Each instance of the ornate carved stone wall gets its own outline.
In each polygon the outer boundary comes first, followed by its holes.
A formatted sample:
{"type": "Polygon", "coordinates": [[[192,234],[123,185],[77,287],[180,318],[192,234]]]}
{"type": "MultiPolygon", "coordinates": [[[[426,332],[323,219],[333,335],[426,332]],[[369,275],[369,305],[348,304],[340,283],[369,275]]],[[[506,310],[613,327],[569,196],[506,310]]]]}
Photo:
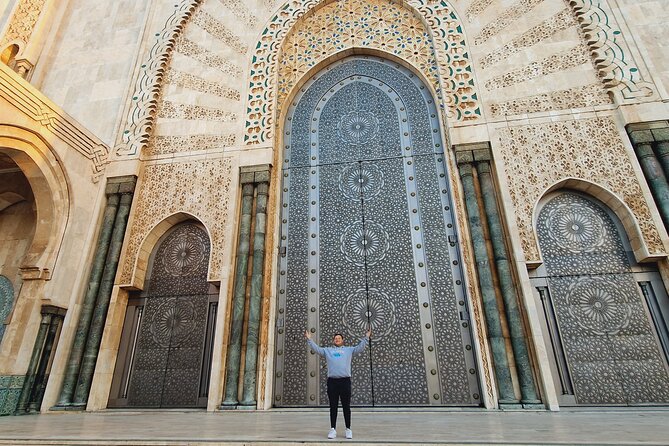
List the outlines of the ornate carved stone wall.
{"type": "MultiPolygon", "coordinates": [[[[457,121],[469,121],[479,119],[481,115],[463,29],[457,16],[447,1],[412,0],[405,3],[412,9],[402,9],[408,12],[413,10],[423,17],[432,34],[438,63],[436,70],[441,78],[441,87],[437,92],[437,98],[446,108],[448,118],[457,121]]],[[[254,54],[251,75],[247,108],[247,124],[244,140],[249,144],[261,143],[273,137],[275,90],[273,83],[276,76],[280,42],[298,20],[320,4],[330,2],[311,0],[302,1],[292,0],[285,4],[264,31],[254,54]]],[[[340,6],[345,14],[331,14],[323,25],[330,41],[323,42],[338,50],[353,47],[352,42],[361,46],[376,47],[377,39],[356,40],[350,38],[350,29],[356,29],[370,33],[375,27],[388,43],[396,35],[401,23],[390,24],[386,29],[391,31],[390,35],[383,33],[384,28],[369,23],[369,19],[348,22],[350,15],[365,15],[356,12],[355,8],[364,8],[364,4],[376,5],[375,20],[398,7],[395,2],[387,0],[375,3],[356,1],[340,6]]],[[[401,47],[402,43],[400,39],[394,46],[401,47]]],[[[321,54],[320,59],[329,56],[321,54]]]]}
{"type": "Polygon", "coordinates": [[[278,71],[278,86],[277,111],[294,86],[310,68],[332,55],[347,48],[358,47],[372,48],[393,54],[411,63],[420,70],[437,91],[440,89],[434,47],[430,33],[425,27],[422,21],[409,10],[383,0],[368,0],[368,1],[334,2],[314,11],[295,25],[284,41],[282,46],[278,71]]]}
{"type": "Polygon", "coordinates": [[[0,46],[1,51],[8,43],[17,42],[25,46],[28,42],[42,10],[47,0],[20,0],[5,34],[2,38],[0,46]]]}
{"type": "Polygon", "coordinates": [[[655,86],[648,81],[649,77],[627,46],[620,27],[606,2],[602,0],[517,0],[511,3],[498,0],[475,0],[469,4],[466,13],[469,22],[468,30],[473,36],[473,56],[480,68],[479,74],[488,92],[485,97],[492,118],[564,109],[589,107],[610,104],[614,97],[619,104],[651,100],[658,95],[655,86]]]}
{"type": "Polygon", "coordinates": [[[200,220],[207,228],[211,241],[211,256],[209,268],[209,280],[220,280],[221,267],[230,261],[223,256],[226,239],[231,236],[226,232],[231,202],[232,162],[230,158],[194,160],[164,164],[153,164],[145,167],[133,207],[134,213],[129,233],[126,237],[126,250],[120,276],[120,284],[129,284],[132,280],[133,271],[141,245],[146,237],[156,225],[168,217],[180,212],[191,214],[200,220]]]}
{"type": "MultiPolygon", "coordinates": [[[[261,21],[251,9],[242,2],[231,0],[206,2],[202,0],[182,0],[166,23],[149,52],[148,60],[143,64],[134,89],[133,104],[128,113],[121,141],[115,148],[118,156],[137,156],[143,148],[149,147],[148,155],[169,153],[178,147],[159,147],[155,153],[152,148],[156,136],[177,137],[174,133],[162,133],[161,118],[170,118],[161,109],[164,100],[171,100],[169,96],[175,87],[215,96],[221,94],[221,88],[211,83],[213,79],[190,72],[193,77],[176,79],[166,74],[169,66],[193,65],[192,58],[202,65],[202,72],[210,69],[219,71],[219,79],[227,79],[231,83],[224,88],[233,90],[232,97],[240,94],[242,78],[238,73],[240,64],[230,59],[243,60],[233,54],[246,55],[247,48],[254,48],[251,59],[244,137],[244,143],[255,144],[269,140],[273,135],[279,53],[283,41],[294,24],[304,15],[319,5],[341,10],[346,9],[345,14],[331,14],[323,32],[330,37],[319,44],[319,48],[335,51],[357,45],[394,49],[409,60],[421,59],[419,66],[435,81],[438,100],[445,109],[448,118],[456,122],[476,120],[482,117],[478,96],[474,87],[474,78],[461,22],[447,1],[413,0],[407,3],[387,0],[342,2],[327,0],[288,0],[270,19],[258,42],[248,41],[248,33],[239,27],[226,26],[224,17],[232,17],[253,29],[261,21]],[[414,24],[414,29],[405,21],[390,22],[385,29],[369,20],[370,16],[392,18],[391,10],[396,12],[394,19],[408,20],[414,24]],[[367,41],[350,39],[352,29],[367,32],[367,41]],[[360,13],[352,12],[359,20],[352,21],[349,9],[358,10],[370,8],[365,19],[360,13]],[[207,37],[196,42],[187,36],[192,30],[207,37]],[[433,47],[418,44],[429,36],[433,47]]],[[[196,124],[184,122],[182,136],[196,134],[200,140],[207,139],[210,146],[222,132],[229,136],[237,126],[224,127],[215,137],[212,133],[198,133],[196,124]]],[[[243,110],[243,105],[222,101],[217,107],[225,111],[237,114],[243,110]]],[[[312,55],[313,63],[332,54],[312,55]]],[[[264,1],[268,8],[276,2],[264,1]]],[[[183,150],[199,150],[196,146],[183,150]]],[[[222,98],[230,99],[229,91],[222,98]]]]}
{"type": "Polygon", "coordinates": [[[601,185],[619,196],[634,213],[650,253],[660,253],[665,250],[640,186],[637,177],[614,122],[610,117],[602,117],[505,128],[499,131],[501,153],[505,166],[505,172],[514,209],[516,221],[526,261],[539,261],[539,254],[532,219],[535,206],[547,188],[566,178],[578,178],[601,185]]]}

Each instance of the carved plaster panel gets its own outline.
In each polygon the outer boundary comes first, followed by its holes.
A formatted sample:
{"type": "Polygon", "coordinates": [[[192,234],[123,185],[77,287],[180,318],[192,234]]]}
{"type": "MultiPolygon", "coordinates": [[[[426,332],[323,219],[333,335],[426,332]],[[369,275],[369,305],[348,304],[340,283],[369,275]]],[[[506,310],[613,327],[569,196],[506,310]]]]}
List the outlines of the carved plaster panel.
{"type": "Polygon", "coordinates": [[[597,184],[611,191],[622,199],[633,212],[640,227],[644,240],[651,254],[660,253],[664,250],[660,236],[655,225],[632,164],[613,120],[607,117],[503,128],[500,132],[501,154],[504,161],[510,196],[514,205],[517,226],[526,261],[539,261],[539,254],[532,221],[534,208],[547,188],[566,178],[580,178],[597,184]]]}
{"type": "Polygon", "coordinates": [[[420,19],[407,9],[383,0],[367,0],[369,1],[333,2],[317,10],[297,24],[291,31],[283,43],[279,65],[277,109],[280,110],[283,102],[294,86],[309,69],[333,54],[345,49],[355,47],[373,48],[390,53],[410,62],[419,69],[432,85],[436,91],[440,91],[433,43],[430,34],[420,19]]]}
{"type": "Polygon", "coordinates": [[[490,104],[490,109],[492,117],[496,118],[507,116],[556,110],[561,110],[573,108],[583,108],[612,103],[606,90],[601,83],[595,83],[589,85],[554,91],[501,102],[494,102],[490,104]]]}
{"type": "MultiPolygon", "coordinates": [[[[404,11],[400,15],[412,16],[411,8],[419,12],[429,27],[433,37],[441,85],[436,98],[443,102],[448,117],[454,121],[468,121],[478,119],[481,115],[463,29],[459,19],[446,1],[413,0],[405,3],[411,10],[396,6],[400,3],[386,0],[375,2],[348,2],[340,8],[361,8],[366,4],[374,5],[378,12],[363,19],[364,14],[359,14],[361,21],[349,22],[350,15],[356,15],[355,11],[346,10],[344,14],[329,14],[331,20],[321,24],[325,29],[326,42],[311,42],[315,49],[324,45],[332,45],[335,50],[350,47],[345,41],[352,38],[345,30],[371,28],[373,21],[377,21],[392,10],[404,11]]],[[[285,3],[263,32],[253,57],[249,90],[247,119],[248,123],[244,137],[247,144],[259,144],[273,137],[274,116],[276,96],[274,83],[277,75],[280,44],[296,22],[320,4],[331,2],[312,0],[301,1],[292,0],[285,3]]],[[[368,39],[366,44],[371,45],[382,39],[390,39],[380,27],[378,39],[368,39]]],[[[389,24],[387,29],[395,31],[395,38],[401,38],[397,29],[404,24],[397,22],[389,24]]],[[[353,43],[365,47],[365,40],[353,43]]],[[[332,54],[323,55],[321,50],[320,59],[332,54]]]]}
{"type": "Polygon", "coordinates": [[[0,46],[3,50],[8,43],[19,42],[24,45],[27,44],[38,20],[42,10],[47,0],[20,0],[18,6],[15,10],[5,34],[2,39],[0,46]]]}
{"type": "Polygon", "coordinates": [[[230,158],[192,160],[184,162],[147,165],[141,177],[139,189],[133,207],[134,216],[125,243],[127,245],[120,277],[120,284],[131,284],[134,269],[142,243],[156,225],[172,215],[182,212],[195,216],[207,227],[211,241],[211,256],[209,270],[209,281],[219,281],[223,265],[229,263],[229,259],[224,258],[225,244],[230,236],[226,231],[228,223],[230,206],[234,200],[231,196],[232,162],[230,158]]]}

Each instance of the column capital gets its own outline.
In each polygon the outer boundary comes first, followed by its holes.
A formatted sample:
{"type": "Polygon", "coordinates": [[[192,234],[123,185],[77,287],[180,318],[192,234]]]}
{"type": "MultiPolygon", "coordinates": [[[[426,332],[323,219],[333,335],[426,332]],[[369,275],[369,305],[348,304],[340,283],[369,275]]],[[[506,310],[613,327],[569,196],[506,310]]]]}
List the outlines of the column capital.
{"type": "Polygon", "coordinates": [[[642,130],[635,130],[629,131],[629,135],[631,141],[635,147],[641,145],[650,144],[655,141],[652,132],[647,129],[642,130]]]}
{"type": "Polygon", "coordinates": [[[133,194],[135,189],[137,180],[137,176],[131,175],[126,175],[128,176],[111,177],[107,179],[107,183],[106,187],[105,192],[107,196],[115,194],[133,194]]]}
{"type": "Polygon", "coordinates": [[[477,172],[482,173],[491,173],[491,167],[489,159],[484,161],[481,161],[476,164],[477,172]]]}
{"type": "Polygon", "coordinates": [[[59,307],[52,305],[43,305],[41,309],[41,314],[49,314],[58,316],[62,318],[66,315],[67,309],[59,307]]]}
{"type": "Polygon", "coordinates": [[[263,164],[259,165],[249,166],[244,166],[240,167],[240,180],[242,184],[249,183],[268,183],[270,179],[271,164],[263,164]]]}

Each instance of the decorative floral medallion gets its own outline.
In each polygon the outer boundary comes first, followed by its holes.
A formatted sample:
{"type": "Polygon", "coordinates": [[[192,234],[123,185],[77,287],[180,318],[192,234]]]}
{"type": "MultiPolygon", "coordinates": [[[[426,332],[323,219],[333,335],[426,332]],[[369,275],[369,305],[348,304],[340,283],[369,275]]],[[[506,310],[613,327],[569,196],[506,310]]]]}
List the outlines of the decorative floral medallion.
{"type": "Polygon", "coordinates": [[[343,195],[352,200],[360,200],[361,198],[368,199],[377,196],[380,192],[384,184],[382,172],[376,164],[365,164],[355,163],[343,169],[339,177],[339,188],[343,195]]]}
{"type": "Polygon", "coordinates": [[[376,136],[379,128],[379,120],[373,113],[366,111],[352,111],[342,117],[338,125],[338,134],[342,141],[351,144],[364,144],[376,136]]]}
{"type": "Polygon", "coordinates": [[[557,206],[550,211],[547,220],[548,235],[553,240],[561,247],[573,253],[586,252],[590,252],[603,245],[605,241],[606,230],[603,222],[600,216],[587,206],[581,206],[574,203],[565,203],[557,206]]]}
{"type": "Polygon", "coordinates": [[[205,264],[204,259],[208,254],[207,251],[208,240],[202,230],[192,231],[187,226],[182,229],[176,230],[164,244],[164,251],[161,257],[165,272],[172,276],[178,277],[191,275],[205,264]]]}
{"type": "Polygon", "coordinates": [[[194,304],[189,299],[180,298],[176,299],[165,299],[154,312],[150,324],[150,331],[154,342],[163,347],[177,347],[184,343],[193,335],[196,322],[196,312],[194,304]]]}
{"type": "Polygon", "coordinates": [[[371,220],[365,220],[364,223],[361,221],[357,221],[347,227],[344,231],[340,238],[340,248],[346,259],[357,266],[372,265],[376,264],[384,258],[389,249],[389,235],[381,225],[371,220]]]}
{"type": "Polygon", "coordinates": [[[387,335],[395,324],[395,308],[387,294],[375,288],[360,288],[347,297],[341,310],[343,324],[349,337],[353,339],[359,337],[369,329],[373,330],[372,331],[373,340],[377,340],[382,338],[387,335]]]}
{"type": "Polygon", "coordinates": [[[569,313],[578,325],[592,334],[601,335],[615,335],[630,324],[632,312],[631,307],[624,301],[624,295],[620,291],[617,284],[602,277],[585,277],[575,281],[570,285],[567,297],[569,313]]]}

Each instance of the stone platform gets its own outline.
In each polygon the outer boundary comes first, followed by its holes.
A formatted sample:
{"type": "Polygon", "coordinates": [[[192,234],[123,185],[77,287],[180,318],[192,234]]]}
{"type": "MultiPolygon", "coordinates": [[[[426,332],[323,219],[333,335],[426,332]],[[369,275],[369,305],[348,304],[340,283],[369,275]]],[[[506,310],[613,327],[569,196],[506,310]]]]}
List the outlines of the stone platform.
{"type": "MultiPolygon", "coordinates": [[[[327,440],[328,414],[324,409],[274,410],[262,412],[136,411],[109,411],[93,413],[62,413],[0,418],[0,445],[122,445],[153,446],[196,445],[255,446],[277,444],[286,446],[343,443],[353,445],[520,445],[667,445],[669,441],[669,409],[636,409],[547,412],[516,412],[486,411],[359,409],[353,412],[354,440],[327,440]]],[[[343,424],[339,430],[343,437],[343,424]]]]}

